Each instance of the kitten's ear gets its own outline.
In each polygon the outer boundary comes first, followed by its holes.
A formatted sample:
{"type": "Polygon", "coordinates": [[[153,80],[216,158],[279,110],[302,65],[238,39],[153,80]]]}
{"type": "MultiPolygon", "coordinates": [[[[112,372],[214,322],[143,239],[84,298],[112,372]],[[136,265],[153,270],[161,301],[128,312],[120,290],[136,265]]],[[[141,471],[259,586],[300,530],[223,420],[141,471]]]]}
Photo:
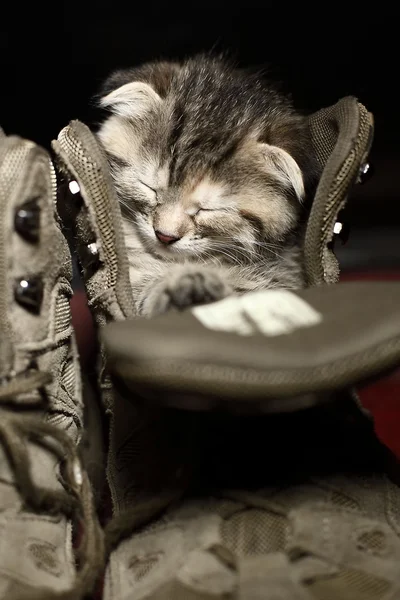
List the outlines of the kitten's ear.
{"type": "Polygon", "coordinates": [[[137,117],[139,118],[161,103],[162,99],[150,85],[144,82],[134,81],[121,86],[106,95],[100,99],[100,105],[104,108],[108,108],[115,114],[125,117],[137,117]]]}
{"type": "Polygon", "coordinates": [[[299,166],[292,156],[282,148],[264,143],[261,144],[263,154],[269,170],[272,171],[279,181],[283,184],[285,188],[292,188],[300,202],[304,199],[305,193],[303,177],[299,166]]]}

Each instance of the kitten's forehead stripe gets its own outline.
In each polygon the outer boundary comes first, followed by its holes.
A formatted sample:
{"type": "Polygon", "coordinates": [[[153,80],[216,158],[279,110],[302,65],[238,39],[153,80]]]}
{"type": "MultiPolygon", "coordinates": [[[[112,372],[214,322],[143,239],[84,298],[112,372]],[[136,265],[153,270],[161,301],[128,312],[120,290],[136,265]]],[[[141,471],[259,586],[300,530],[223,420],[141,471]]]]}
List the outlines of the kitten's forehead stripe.
{"type": "Polygon", "coordinates": [[[221,183],[212,180],[206,177],[196,184],[195,185],[187,196],[187,202],[200,206],[204,206],[211,203],[216,204],[223,198],[225,190],[225,186],[221,183]]]}
{"type": "MultiPolygon", "coordinates": [[[[171,180],[179,186],[187,179],[203,173],[211,173],[218,174],[219,170],[223,169],[227,162],[234,157],[240,143],[233,133],[229,137],[224,133],[220,134],[216,133],[209,137],[202,137],[200,133],[198,136],[185,134],[181,132],[181,136],[175,140],[173,158],[171,162],[171,180]]],[[[191,125],[187,121],[187,128],[191,131],[191,125]]]]}
{"type": "Polygon", "coordinates": [[[166,163],[160,167],[156,172],[155,181],[155,187],[158,189],[166,189],[168,186],[170,178],[170,168],[168,163],[166,163]]]}
{"type": "Polygon", "coordinates": [[[170,165],[170,181],[176,183],[178,179],[176,171],[176,165],[179,153],[178,152],[178,147],[179,141],[184,129],[185,121],[185,115],[181,107],[178,102],[175,108],[174,108],[171,120],[171,126],[169,135],[167,139],[167,150],[169,150],[171,156],[170,165]]]}

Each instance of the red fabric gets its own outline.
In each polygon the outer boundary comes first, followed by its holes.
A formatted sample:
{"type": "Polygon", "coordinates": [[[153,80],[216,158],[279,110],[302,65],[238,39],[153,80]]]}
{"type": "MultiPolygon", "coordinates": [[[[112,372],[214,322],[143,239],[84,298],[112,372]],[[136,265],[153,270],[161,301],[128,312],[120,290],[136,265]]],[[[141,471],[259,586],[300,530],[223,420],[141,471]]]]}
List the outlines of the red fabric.
{"type": "Polygon", "coordinates": [[[88,364],[90,360],[94,357],[96,344],[95,342],[96,338],[93,320],[87,304],[86,294],[82,291],[76,291],[71,300],[72,323],[74,328],[82,364],[88,364]]]}
{"type": "MultiPolygon", "coordinates": [[[[396,456],[400,459],[400,369],[393,374],[387,377],[383,378],[364,388],[359,390],[360,399],[363,404],[372,414],[374,418],[376,432],[381,441],[391,449],[396,456]]],[[[400,271],[388,270],[377,272],[364,272],[343,274],[340,281],[400,281],[400,271]]]]}

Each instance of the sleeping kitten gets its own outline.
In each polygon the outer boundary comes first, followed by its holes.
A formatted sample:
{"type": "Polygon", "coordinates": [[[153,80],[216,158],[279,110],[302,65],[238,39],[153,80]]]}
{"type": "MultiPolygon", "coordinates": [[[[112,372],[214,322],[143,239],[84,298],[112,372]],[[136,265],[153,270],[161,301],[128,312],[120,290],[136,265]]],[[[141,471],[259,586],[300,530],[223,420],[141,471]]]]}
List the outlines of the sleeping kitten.
{"type": "Polygon", "coordinates": [[[313,154],[306,118],[295,112],[290,103],[257,75],[237,70],[223,59],[200,56],[181,63],[158,62],[115,73],[106,81],[99,103],[111,113],[102,124],[97,135],[106,152],[122,210],[131,281],[138,314],[147,317],[162,313],[171,308],[183,309],[195,304],[215,301],[229,294],[275,287],[297,288],[304,285],[298,237],[302,205],[315,182],[318,170],[313,154]]]}

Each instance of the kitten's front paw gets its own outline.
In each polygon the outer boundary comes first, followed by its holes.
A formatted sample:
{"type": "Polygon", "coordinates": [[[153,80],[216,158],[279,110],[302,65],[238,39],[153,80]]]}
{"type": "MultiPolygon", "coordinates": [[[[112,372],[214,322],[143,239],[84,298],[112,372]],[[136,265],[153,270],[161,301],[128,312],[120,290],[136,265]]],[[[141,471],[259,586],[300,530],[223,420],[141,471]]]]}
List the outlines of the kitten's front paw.
{"type": "Polygon", "coordinates": [[[146,316],[153,316],[162,314],[171,309],[183,310],[195,305],[209,303],[222,299],[231,293],[232,289],[222,276],[216,272],[209,270],[186,270],[170,275],[154,286],[145,302],[143,306],[144,312],[146,316]]]}

